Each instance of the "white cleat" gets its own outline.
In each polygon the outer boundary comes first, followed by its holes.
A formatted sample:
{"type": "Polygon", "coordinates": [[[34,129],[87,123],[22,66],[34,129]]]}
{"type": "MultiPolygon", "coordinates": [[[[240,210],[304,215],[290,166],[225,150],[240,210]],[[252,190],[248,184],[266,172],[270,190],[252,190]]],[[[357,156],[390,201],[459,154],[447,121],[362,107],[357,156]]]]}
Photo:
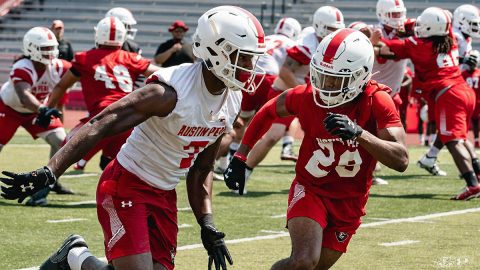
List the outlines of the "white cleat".
{"type": "Polygon", "coordinates": [[[388,181],[387,181],[383,179],[378,177],[374,177],[372,181],[372,185],[387,185],[389,184],[388,181]]]}
{"type": "Polygon", "coordinates": [[[424,169],[430,173],[431,175],[438,176],[445,176],[448,174],[447,173],[439,168],[436,162],[436,158],[434,157],[429,157],[426,155],[425,155],[417,162],[417,166],[424,169]]]}

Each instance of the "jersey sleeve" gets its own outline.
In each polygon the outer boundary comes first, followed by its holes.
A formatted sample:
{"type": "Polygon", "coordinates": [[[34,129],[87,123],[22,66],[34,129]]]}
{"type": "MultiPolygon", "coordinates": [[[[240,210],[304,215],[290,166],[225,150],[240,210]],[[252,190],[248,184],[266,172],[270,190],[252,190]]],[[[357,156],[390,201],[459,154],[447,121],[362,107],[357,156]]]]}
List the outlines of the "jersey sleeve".
{"type": "Polygon", "coordinates": [[[72,62],[71,70],[74,75],[79,76],[83,73],[86,65],[86,53],[84,52],[78,52],[80,53],[76,53],[73,61],[72,62]]]}
{"type": "Polygon", "coordinates": [[[306,89],[306,85],[299,85],[294,88],[287,90],[285,102],[285,104],[287,111],[293,115],[298,115],[300,108],[303,103],[304,94],[306,89]]]}
{"type": "Polygon", "coordinates": [[[62,59],[58,59],[62,62],[61,63],[60,65],[56,65],[55,68],[60,75],[61,76],[63,76],[72,66],[71,62],[62,59]]]}
{"type": "Polygon", "coordinates": [[[395,55],[397,59],[402,59],[409,58],[409,49],[411,41],[411,38],[410,38],[402,40],[400,39],[392,39],[388,40],[386,39],[382,39],[382,43],[383,41],[390,49],[395,55]]]}
{"type": "Polygon", "coordinates": [[[132,66],[136,72],[136,73],[140,74],[144,73],[147,69],[151,62],[151,61],[147,59],[136,53],[130,53],[130,59],[132,66]]]}
{"type": "Polygon", "coordinates": [[[11,71],[10,76],[11,81],[15,84],[19,82],[25,82],[31,85],[30,86],[34,85],[33,84],[33,78],[31,72],[30,70],[30,72],[25,68],[16,68],[11,71]]]}
{"type": "Polygon", "coordinates": [[[372,111],[375,118],[377,122],[377,129],[379,130],[390,127],[402,127],[402,124],[394,103],[392,99],[389,94],[385,91],[379,91],[373,95],[372,106],[372,111]]]}
{"type": "Polygon", "coordinates": [[[287,49],[287,55],[291,58],[303,65],[307,65],[310,63],[311,57],[311,53],[307,47],[299,45],[295,45],[295,46],[288,48],[287,49]]]}

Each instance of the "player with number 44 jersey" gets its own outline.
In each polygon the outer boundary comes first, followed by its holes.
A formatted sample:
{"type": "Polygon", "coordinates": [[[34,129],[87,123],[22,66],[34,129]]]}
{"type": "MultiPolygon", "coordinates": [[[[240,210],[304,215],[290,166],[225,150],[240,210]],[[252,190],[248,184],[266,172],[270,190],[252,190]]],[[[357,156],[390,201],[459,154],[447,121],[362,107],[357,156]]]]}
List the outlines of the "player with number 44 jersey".
{"type": "Polygon", "coordinates": [[[287,223],[292,243],[291,256],[274,264],[271,269],[329,269],[346,251],[348,243],[361,222],[360,218],[364,215],[369,189],[372,183],[372,176],[377,160],[396,171],[404,171],[408,165],[408,155],[405,143],[405,133],[393,101],[387,92],[389,88],[370,79],[372,72],[374,58],[372,45],[367,37],[361,32],[351,29],[341,29],[330,34],[321,41],[310,63],[310,83],[291,88],[265,104],[255,116],[247,129],[241,144],[224,175],[225,182],[230,189],[238,190],[241,195],[244,184],[246,166],[245,161],[250,150],[268,129],[276,117],[297,116],[305,133],[300,149],[295,170],[296,174],[290,189],[287,212],[287,223]],[[306,259],[304,254],[311,254],[306,259]]]}

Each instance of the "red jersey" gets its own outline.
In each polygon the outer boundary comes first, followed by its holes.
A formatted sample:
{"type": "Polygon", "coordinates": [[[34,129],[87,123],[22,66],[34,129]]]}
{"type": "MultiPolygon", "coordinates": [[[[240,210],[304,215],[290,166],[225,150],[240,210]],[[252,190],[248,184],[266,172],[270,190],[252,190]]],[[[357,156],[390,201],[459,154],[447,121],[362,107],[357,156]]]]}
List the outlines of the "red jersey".
{"type": "Polygon", "coordinates": [[[354,140],[344,141],[326,131],[323,122],[329,112],[344,114],[357,123],[364,129],[375,135],[378,130],[390,127],[402,127],[398,113],[390,96],[385,90],[390,90],[387,86],[378,84],[374,81],[370,81],[365,90],[356,101],[348,103],[344,106],[327,109],[317,106],[312,97],[312,89],[310,84],[298,86],[287,93],[286,100],[286,107],[289,112],[297,116],[305,133],[299,152],[299,158],[296,164],[296,178],[298,182],[313,189],[322,196],[333,198],[344,198],[362,196],[368,194],[376,161],[371,155],[354,140]]]}
{"type": "Polygon", "coordinates": [[[464,81],[460,72],[458,58],[458,47],[455,41],[451,51],[445,54],[434,53],[433,44],[430,40],[414,37],[409,37],[408,39],[400,40],[382,40],[395,54],[397,58],[403,59],[406,58],[410,58],[414,65],[415,69],[415,79],[417,80],[416,85],[421,85],[421,89],[424,94],[435,95],[438,91],[450,86],[465,82],[464,81]]]}
{"type": "Polygon", "coordinates": [[[114,50],[99,48],[77,53],[72,64],[72,73],[80,77],[80,81],[82,85],[82,90],[88,111],[91,115],[95,115],[111,104],[133,91],[133,84],[139,75],[144,73],[151,62],[135,53],[124,51],[120,49],[114,50]]]}
{"type": "Polygon", "coordinates": [[[476,68],[471,72],[466,70],[462,72],[462,75],[465,80],[470,87],[474,90],[476,95],[477,103],[478,105],[480,102],[480,89],[479,85],[480,73],[480,69],[476,68]]]}

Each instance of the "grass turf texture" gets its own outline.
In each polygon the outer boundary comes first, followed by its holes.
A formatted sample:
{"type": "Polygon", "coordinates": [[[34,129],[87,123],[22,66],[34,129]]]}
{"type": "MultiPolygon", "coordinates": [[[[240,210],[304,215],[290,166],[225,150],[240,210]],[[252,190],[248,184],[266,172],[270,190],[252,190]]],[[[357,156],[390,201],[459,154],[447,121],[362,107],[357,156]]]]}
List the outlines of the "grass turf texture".
{"type": "MultiPolygon", "coordinates": [[[[480,269],[480,212],[476,212],[430,219],[417,222],[406,222],[359,229],[350,244],[348,252],[339,261],[333,269],[480,269]],[[386,247],[382,243],[398,242],[404,240],[418,241],[411,244],[386,247]]],[[[94,200],[96,186],[99,176],[75,177],[76,172],[69,170],[65,174],[73,178],[61,178],[62,183],[76,191],[77,195],[49,195],[49,207],[27,207],[0,198],[0,269],[16,269],[40,265],[60,244],[67,235],[74,232],[85,237],[94,255],[104,257],[102,232],[97,220],[95,204],[70,205],[71,203],[94,200]],[[83,219],[78,221],[53,223],[48,220],[83,219]]],[[[276,146],[254,173],[248,184],[248,194],[242,198],[233,194],[219,181],[214,182],[214,208],[217,227],[226,233],[228,240],[271,235],[277,232],[286,232],[284,218],[271,218],[285,213],[289,186],[294,174],[293,163],[279,160],[280,147],[276,146]]],[[[363,222],[367,224],[381,220],[413,217],[443,212],[480,207],[480,199],[463,202],[449,201],[450,196],[456,194],[465,183],[457,178],[458,173],[451,158],[445,149],[439,155],[440,167],[448,172],[448,177],[432,177],[414,164],[427,149],[422,147],[410,147],[410,166],[403,175],[384,167],[378,175],[390,182],[388,186],[373,186],[363,222]]],[[[290,254],[290,238],[285,236],[273,239],[228,244],[235,264],[228,269],[269,269],[274,262],[290,254]]],[[[47,161],[49,149],[41,140],[33,141],[26,132],[21,129],[0,154],[0,169],[18,172],[29,171],[44,165],[47,161]]],[[[202,247],[178,251],[176,259],[176,269],[207,269],[207,255],[202,247]]],[[[188,224],[193,226],[179,229],[178,247],[201,243],[198,226],[191,211],[179,211],[179,224],[188,224]]],[[[177,187],[179,209],[188,207],[185,184],[184,180],[177,187]]],[[[97,155],[87,166],[84,173],[100,173],[97,155]]]]}

